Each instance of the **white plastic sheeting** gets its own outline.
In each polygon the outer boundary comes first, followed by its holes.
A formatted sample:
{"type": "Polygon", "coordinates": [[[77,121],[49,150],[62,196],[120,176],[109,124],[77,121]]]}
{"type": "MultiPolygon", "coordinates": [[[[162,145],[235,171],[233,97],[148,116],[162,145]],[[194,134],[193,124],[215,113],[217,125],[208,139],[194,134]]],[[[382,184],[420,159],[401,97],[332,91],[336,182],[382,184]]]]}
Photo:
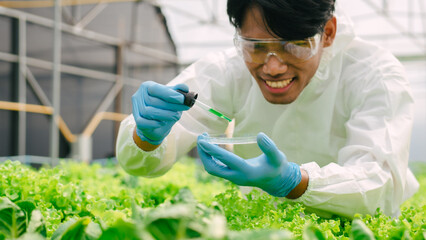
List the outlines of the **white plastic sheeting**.
{"type": "MultiPolygon", "coordinates": [[[[376,42],[389,49],[397,55],[402,57],[411,56],[426,56],[426,2],[419,0],[398,1],[394,0],[362,0],[358,1],[344,0],[337,0],[338,3],[354,23],[355,32],[363,38],[376,42]]],[[[161,5],[168,22],[170,31],[178,49],[178,54],[182,63],[190,63],[204,55],[208,52],[231,47],[234,30],[230,24],[226,12],[226,0],[159,0],[155,2],[161,5]]]]}

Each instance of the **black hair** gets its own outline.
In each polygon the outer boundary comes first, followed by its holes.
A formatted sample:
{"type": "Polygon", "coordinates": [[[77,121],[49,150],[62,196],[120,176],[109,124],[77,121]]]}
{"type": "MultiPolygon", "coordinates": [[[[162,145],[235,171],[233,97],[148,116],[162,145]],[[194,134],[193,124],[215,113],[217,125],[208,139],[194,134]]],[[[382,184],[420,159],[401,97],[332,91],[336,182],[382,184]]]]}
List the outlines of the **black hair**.
{"type": "Polygon", "coordinates": [[[334,10],[335,0],[228,0],[227,7],[227,11],[231,24],[238,29],[241,28],[246,12],[253,7],[259,7],[262,14],[265,25],[270,32],[281,38],[289,40],[298,40],[313,36],[318,33],[322,32],[323,28],[328,20],[332,17],[334,10]]]}

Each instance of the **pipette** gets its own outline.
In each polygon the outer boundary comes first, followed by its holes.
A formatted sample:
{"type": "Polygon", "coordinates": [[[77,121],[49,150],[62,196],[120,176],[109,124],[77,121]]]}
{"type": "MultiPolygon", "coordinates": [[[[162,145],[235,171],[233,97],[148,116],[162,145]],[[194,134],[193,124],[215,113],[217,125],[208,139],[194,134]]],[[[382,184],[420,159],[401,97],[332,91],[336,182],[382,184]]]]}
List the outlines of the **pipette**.
{"type": "Polygon", "coordinates": [[[184,95],[184,104],[190,107],[191,107],[195,104],[201,108],[217,116],[230,122],[233,120],[231,119],[225,115],[209,106],[206,104],[197,100],[198,94],[194,92],[185,92],[181,90],[175,90],[184,95]]]}

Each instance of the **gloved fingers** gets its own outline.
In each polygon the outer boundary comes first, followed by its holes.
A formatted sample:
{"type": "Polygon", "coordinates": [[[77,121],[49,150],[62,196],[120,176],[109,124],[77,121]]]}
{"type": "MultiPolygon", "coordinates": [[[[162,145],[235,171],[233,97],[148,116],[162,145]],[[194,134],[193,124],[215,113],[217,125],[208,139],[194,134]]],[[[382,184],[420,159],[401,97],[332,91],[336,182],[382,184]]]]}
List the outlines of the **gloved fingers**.
{"type": "Polygon", "coordinates": [[[205,169],[209,174],[226,179],[236,183],[235,181],[239,182],[237,176],[236,178],[237,173],[233,170],[229,168],[219,161],[217,160],[213,157],[208,157],[210,158],[201,158],[203,164],[205,169]]]}
{"type": "Polygon", "coordinates": [[[168,121],[172,121],[170,120],[176,121],[180,119],[181,113],[179,112],[175,112],[159,109],[153,107],[145,106],[141,100],[137,99],[132,97],[132,112],[135,119],[136,123],[138,123],[137,119],[142,118],[149,120],[168,121]]]}
{"type": "Polygon", "coordinates": [[[180,104],[183,105],[184,101],[184,97],[183,95],[172,88],[164,85],[158,84],[153,84],[147,88],[147,92],[150,96],[158,98],[163,100],[168,103],[180,104]]]}
{"type": "Polygon", "coordinates": [[[209,174],[229,180],[237,184],[245,184],[245,178],[237,177],[241,175],[238,172],[231,169],[220,161],[219,161],[212,156],[207,153],[203,150],[197,145],[199,155],[205,169],[209,174]]]}
{"type": "Polygon", "coordinates": [[[200,156],[200,158],[207,172],[211,173],[211,171],[215,171],[213,172],[220,171],[225,171],[230,170],[226,165],[215,159],[210,155],[202,150],[198,149],[198,152],[200,156]]]}
{"type": "MultiPolygon", "coordinates": [[[[148,119],[162,121],[175,121],[175,122],[179,120],[181,116],[181,112],[179,112],[168,110],[164,110],[160,108],[153,107],[145,104],[144,103],[143,99],[140,99],[134,96],[132,98],[132,106],[133,114],[135,118],[142,117],[148,119]]],[[[163,100],[158,100],[161,101],[163,100]]],[[[184,105],[180,106],[181,107],[184,105]]]]}
{"type": "Polygon", "coordinates": [[[141,131],[141,130],[137,128],[136,131],[137,135],[139,136],[142,141],[146,141],[152,144],[156,145],[160,145],[164,138],[161,136],[154,134],[152,134],[148,131],[141,131]]]}
{"type": "Polygon", "coordinates": [[[209,134],[205,132],[204,132],[197,137],[197,142],[201,140],[206,140],[209,136],[209,134]]]}
{"type": "Polygon", "coordinates": [[[177,90],[181,90],[187,93],[189,90],[188,86],[186,84],[180,83],[182,84],[178,84],[172,87],[172,89],[177,90]]]}
{"type": "Polygon", "coordinates": [[[145,81],[147,82],[143,82],[142,85],[141,83],[138,89],[135,93],[134,95],[139,95],[144,93],[148,87],[153,85],[156,84],[158,84],[152,81],[145,81]]]}
{"type": "Polygon", "coordinates": [[[204,151],[199,144],[199,141],[204,140],[205,140],[206,137],[208,137],[208,134],[204,132],[205,133],[203,133],[197,137],[197,147],[198,153],[202,161],[204,159],[211,158],[211,156],[204,151]]]}
{"type": "Polygon", "coordinates": [[[166,110],[175,111],[185,111],[190,109],[190,107],[180,103],[171,103],[166,101],[161,98],[160,98],[146,94],[148,95],[144,96],[144,105],[146,106],[150,106],[161,109],[166,110]]]}
{"type": "Polygon", "coordinates": [[[149,119],[148,119],[141,117],[135,117],[135,122],[138,129],[142,130],[146,130],[151,129],[160,128],[166,125],[168,123],[164,121],[160,121],[149,119]]]}
{"type": "Polygon", "coordinates": [[[141,113],[140,111],[143,107],[143,103],[138,98],[133,96],[132,99],[132,111],[135,121],[137,121],[137,119],[141,118],[141,113]]]}
{"type": "Polygon", "coordinates": [[[210,173],[210,171],[215,172],[220,171],[218,170],[224,171],[228,169],[229,171],[229,169],[226,165],[215,159],[209,154],[204,151],[200,146],[198,143],[197,146],[198,153],[202,162],[204,166],[206,171],[210,173]]]}
{"type": "Polygon", "coordinates": [[[279,166],[282,164],[283,158],[285,158],[284,154],[278,149],[273,141],[265,134],[261,132],[257,135],[257,139],[258,145],[259,147],[266,156],[269,162],[274,166],[279,166]]]}
{"type": "Polygon", "coordinates": [[[227,151],[227,150],[222,148],[217,145],[208,143],[206,140],[202,139],[198,141],[198,145],[203,151],[209,155],[210,155],[230,168],[234,170],[240,171],[246,169],[248,166],[244,160],[238,156],[231,152],[227,151]]]}
{"type": "Polygon", "coordinates": [[[177,122],[181,117],[182,113],[180,112],[170,111],[148,106],[143,108],[144,109],[140,114],[141,117],[148,119],[160,121],[170,121],[177,122]]]}
{"type": "MultiPolygon", "coordinates": [[[[210,174],[228,180],[238,185],[246,186],[250,185],[249,184],[245,175],[237,171],[227,168],[223,170],[219,169],[214,169],[209,171],[205,170],[210,174]]],[[[219,161],[216,161],[216,163],[220,164],[224,164],[219,161]]],[[[214,161],[216,160],[213,156],[212,160],[214,161]]]]}
{"type": "Polygon", "coordinates": [[[243,186],[248,186],[250,185],[248,180],[246,176],[240,172],[234,171],[230,171],[225,174],[227,175],[223,175],[222,178],[224,178],[238,185],[243,186]]]}

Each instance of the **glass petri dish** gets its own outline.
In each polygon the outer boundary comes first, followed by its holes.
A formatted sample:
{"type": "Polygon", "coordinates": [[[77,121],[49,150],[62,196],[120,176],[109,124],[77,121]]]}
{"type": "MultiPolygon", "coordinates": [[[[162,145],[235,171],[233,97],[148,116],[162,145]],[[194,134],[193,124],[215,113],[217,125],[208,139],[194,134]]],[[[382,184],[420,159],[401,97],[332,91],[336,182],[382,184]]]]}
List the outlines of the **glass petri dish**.
{"type": "Polygon", "coordinates": [[[215,135],[207,137],[206,139],[209,143],[216,144],[257,144],[257,137],[256,135],[250,136],[245,136],[231,137],[227,137],[224,135],[220,135],[216,136],[215,135]]]}

